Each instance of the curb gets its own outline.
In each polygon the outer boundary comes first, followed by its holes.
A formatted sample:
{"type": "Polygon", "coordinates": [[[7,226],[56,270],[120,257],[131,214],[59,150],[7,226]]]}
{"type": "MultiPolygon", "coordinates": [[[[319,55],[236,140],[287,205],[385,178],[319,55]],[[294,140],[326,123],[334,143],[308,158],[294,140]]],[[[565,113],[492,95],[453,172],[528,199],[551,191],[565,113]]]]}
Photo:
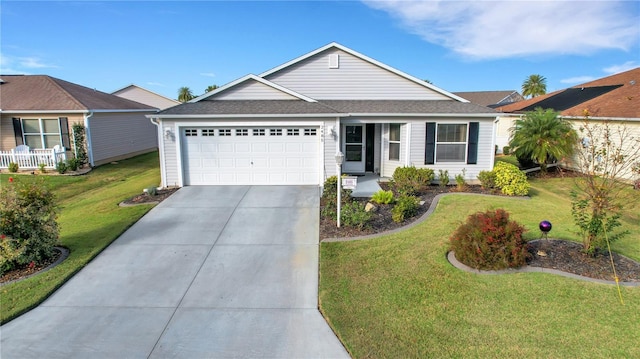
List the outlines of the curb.
{"type": "MultiPolygon", "coordinates": [[[[485,275],[513,274],[516,273],[527,273],[540,272],[553,274],[575,279],[594,283],[616,285],[616,281],[611,281],[592,278],[549,268],[525,266],[524,267],[499,270],[481,270],[470,267],[458,261],[453,251],[449,251],[447,254],[447,259],[449,263],[458,269],[471,273],[485,275]]],[[[620,285],[631,287],[640,287],[640,282],[619,282],[620,285]]]]}
{"type": "Polygon", "coordinates": [[[55,249],[61,252],[61,253],[57,260],[48,266],[41,270],[24,277],[9,281],[2,283],[0,283],[0,287],[10,284],[22,281],[37,275],[41,274],[50,270],[61,263],[67,258],[69,254],[69,250],[67,248],[61,247],[56,246],[55,249]]]}

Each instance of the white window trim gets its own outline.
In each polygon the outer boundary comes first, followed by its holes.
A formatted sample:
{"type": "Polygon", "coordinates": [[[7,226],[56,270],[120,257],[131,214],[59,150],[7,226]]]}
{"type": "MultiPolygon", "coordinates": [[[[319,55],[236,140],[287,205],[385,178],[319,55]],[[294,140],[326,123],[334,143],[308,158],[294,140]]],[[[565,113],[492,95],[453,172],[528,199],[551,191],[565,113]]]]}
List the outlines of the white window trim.
{"type": "Polygon", "coordinates": [[[436,122],[436,128],[434,148],[434,164],[451,163],[451,164],[466,163],[467,161],[469,141],[469,136],[470,122],[436,122]],[[466,125],[465,142],[438,142],[438,129],[440,125],[466,125]],[[464,157],[462,161],[438,161],[438,145],[446,145],[449,144],[453,144],[457,145],[464,144],[465,146],[464,153],[464,157]]]}
{"type": "Polygon", "coordinates": [[[48,149],[45,146],[46,142],[45,140],[45,136],[53,136],[57,135],[59,140],[60,146],[63,147],[62,136],[62,131],[60,122],[60,118],[21,118],[20,121],[22,128],[22,138],[25,145],[27,145],[26,136],[32,136],[39,135],[42,147],[33,149],[48,149]],[[44,130],[43,120],[53,120],[57,121],[58,127],[58,133],[45,133],[44,130]],[[39,127],[39,133],[31,132],[27,133],[25,130],[24,123],[25,120],[37,120],[39,127]]]}
{"type": "Polygon", "coordinates": [[[388,161],[393,162],[400,162],[402,157],[401,155],[402,141],[402,124],[396,123],[389,123],[388,141],[389,145],[388,150],[388,161]],[[391,126],[393,125],[398,125],[399,129],[398,140],[391,140],[391,126]],[[390,152],[391,144],[398,144],[398,159],[391,159],[390,154],[391,156],[391,150],[390,152]]]}

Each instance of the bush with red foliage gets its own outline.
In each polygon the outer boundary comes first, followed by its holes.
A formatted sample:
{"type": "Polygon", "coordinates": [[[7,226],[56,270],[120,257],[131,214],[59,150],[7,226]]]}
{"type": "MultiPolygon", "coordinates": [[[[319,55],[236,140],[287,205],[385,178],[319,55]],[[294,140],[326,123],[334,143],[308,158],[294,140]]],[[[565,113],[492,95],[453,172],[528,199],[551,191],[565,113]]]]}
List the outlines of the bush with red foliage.
{"type": "Polygon", "coordinates": [[[450,238],[451,248],[455,253],[456,258],[461,262],[475,269],[493,270],[519,267],[525,265],[529,254],[526,241],[522,238],[522,234],[526,231],[524,227],[516,222],[509,219],[509,213],[502,209],[498,209],[494,211],[479,212],[471,215],[467,218],[466,222],[459,226],[450,238]]]}

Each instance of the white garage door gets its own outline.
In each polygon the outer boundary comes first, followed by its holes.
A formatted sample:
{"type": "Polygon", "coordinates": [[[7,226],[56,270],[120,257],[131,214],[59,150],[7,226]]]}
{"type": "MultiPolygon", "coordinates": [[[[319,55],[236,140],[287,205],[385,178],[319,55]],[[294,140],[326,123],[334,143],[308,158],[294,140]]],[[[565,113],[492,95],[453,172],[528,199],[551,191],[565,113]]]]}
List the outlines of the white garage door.
{"type": "Polygon", "coordinates": [[[319,184],[319,151],[320,135],[318,127],[197,127],[182,129],[182,162],[185,185],[225,185],[240,184],[263,185],[294,185],[319,184]]]}

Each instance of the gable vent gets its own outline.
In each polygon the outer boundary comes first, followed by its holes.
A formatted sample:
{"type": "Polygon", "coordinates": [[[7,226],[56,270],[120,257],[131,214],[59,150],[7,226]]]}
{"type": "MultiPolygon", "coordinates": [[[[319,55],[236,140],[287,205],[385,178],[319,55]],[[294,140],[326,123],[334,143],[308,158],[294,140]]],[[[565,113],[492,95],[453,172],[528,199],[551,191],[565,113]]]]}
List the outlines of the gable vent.
{"type": "Polygon", "coordinates": [[[339,68],[339,54],[330,54],[329,57],[329,68],[331,69],[335,69],[339,68]]]}

